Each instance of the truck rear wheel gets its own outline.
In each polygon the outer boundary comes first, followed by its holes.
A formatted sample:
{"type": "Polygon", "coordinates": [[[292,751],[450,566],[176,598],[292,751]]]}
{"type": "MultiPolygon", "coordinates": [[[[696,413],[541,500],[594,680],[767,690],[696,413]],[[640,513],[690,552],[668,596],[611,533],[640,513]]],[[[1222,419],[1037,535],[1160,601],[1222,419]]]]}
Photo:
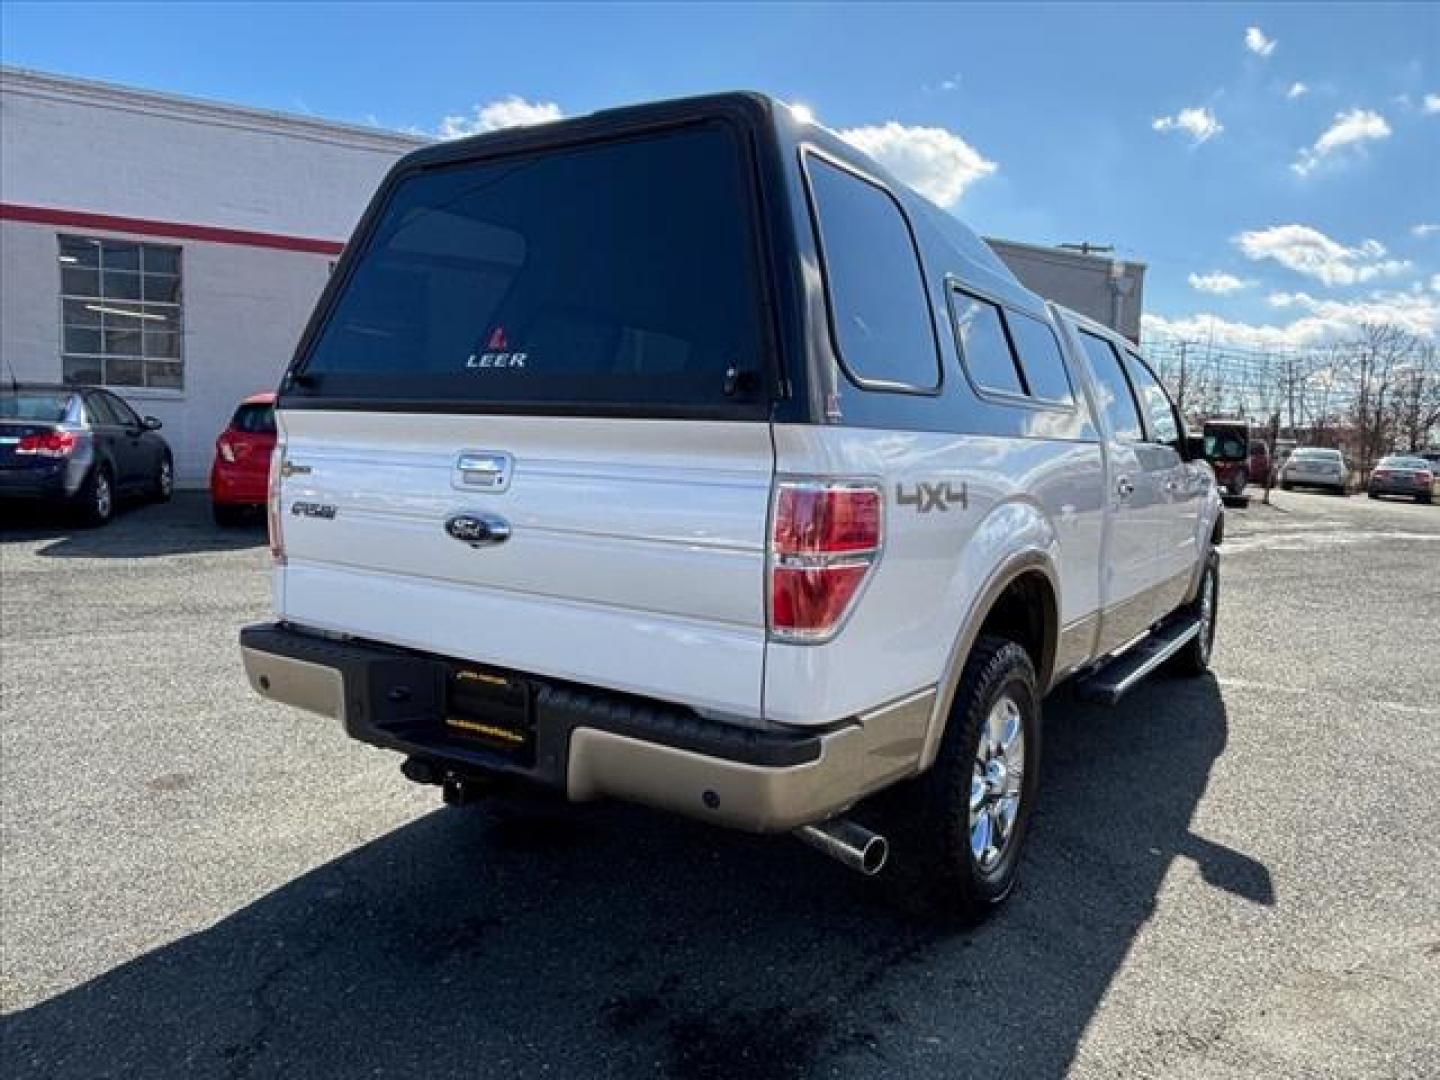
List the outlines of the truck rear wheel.
{"type": "Polygon", "coordinates": [[[1014,887],[1038,783],[1040,742],[1040,697],[1033,663],[1023,647],[1002,637],[984,636],[976,643],[965,666],[935,765],[899,793],[891,817],[893,880],[907,902],[918,900],[930,915],[966,922],[977,922],[1006,899],[1014,887]]]}

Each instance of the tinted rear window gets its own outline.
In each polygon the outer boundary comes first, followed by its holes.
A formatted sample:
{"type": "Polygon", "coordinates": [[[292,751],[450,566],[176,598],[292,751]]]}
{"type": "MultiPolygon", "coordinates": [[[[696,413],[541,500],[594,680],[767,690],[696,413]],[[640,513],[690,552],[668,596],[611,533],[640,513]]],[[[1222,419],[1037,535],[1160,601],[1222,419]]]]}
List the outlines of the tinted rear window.
{"type": "Polygon", "coordinates": [[[940,382],[939,359],[927,292],[918,255],[905,218],[897,202],[884,188],[812,155],[806,165],[813,195],[836,345],[842,364],[858,384],[932,391],[940,382]]]}
{"type": "MultiPolygon", "coordinates": [[[[764,372],[746,189],[738,136],[720,123],[705,123],[660,135],[493,161],[440,167],[402,179],[384,206],[366,247],[304,362],[303,371],[316,377],[306,396],[488,402],[501,406],[613,406],[627,412],[724,408],[744,399],[745,391],[726,396],[727,371],[764,372]]],[[[752,397],[768,384],[763,377],[747,381],[752,397]]]]}
{"type": "Polygon", "coordinates": [[[1233,460],[1237,461],[1246,459],[1246,443],[1238,433],[1222,432],[1208,432],[1204,434],[1205,455],[1207,459],[1224,461],[1233,460]]]}
{"type": "Polygon", "coordinates": [[[7,389],[0,392],[0,419],[57,423],[64,420],[72,395],[66,391],[7,389]]]}
{"type": "Polygon", "coordinates": [[[261,403],[245,403],[238,408],[232,420],[232,427],[238,431],[255,434],[273,434],[276,430],[273,405],[261,403]]]}

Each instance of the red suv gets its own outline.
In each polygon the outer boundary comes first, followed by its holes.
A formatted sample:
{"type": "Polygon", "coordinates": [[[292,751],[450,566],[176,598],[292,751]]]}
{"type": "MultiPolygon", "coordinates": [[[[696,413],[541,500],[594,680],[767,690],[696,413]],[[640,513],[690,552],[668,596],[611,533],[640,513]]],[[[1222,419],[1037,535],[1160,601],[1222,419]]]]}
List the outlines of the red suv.
{"type": "Polygon", "coordinates": [[[275,393],[261,393],[246,398],[238,408],[225,431],[217,439],[215,457],[211,472],[210,485],[214,518],[219,525],[235,525],[248,514],[258,511],[266,503],[269,466],[276,439],[274,408],[275,393]]]}
{"type": "Polygon", "coordinates": [[[1214,469],[1219,487],[1227,497],[1239,499],[1244,496],[1246,486],[1251,482],[1265,484],[1270,477],[1272,465],[1268,446],[1262,438],[1253,437],[1247,421],[1206,420],[1203,427],[1204,434],[1205,456],[1214,469]]]}

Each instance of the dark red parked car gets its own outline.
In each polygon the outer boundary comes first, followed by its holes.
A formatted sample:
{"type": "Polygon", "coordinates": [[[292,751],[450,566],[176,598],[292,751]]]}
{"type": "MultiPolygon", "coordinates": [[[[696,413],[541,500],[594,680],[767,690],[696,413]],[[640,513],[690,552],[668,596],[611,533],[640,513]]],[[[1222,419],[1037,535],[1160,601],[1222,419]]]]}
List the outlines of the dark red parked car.
{"type": "Polygon", "coordinates": [[[221,525],[235,524],[262,508],[267,501],[269,464],[276,441],[274,409],[275,393],[252,394],[239,406],[226,430],[218,437],[210,481],[214,519],[221,525]]]}
{"type": "Polygon", "coordinates": [[[1269,449],[1264,440],[1253,435],[1246,421],[1206,420],[1203,427],[1206,459],[1210,462],[1215,472],[1218,485],[1226,496],[1237,499],[1244,496],[1246,486],[1252,482],[1264,484],[1271,473],[1272,465],[1269,449]]]}

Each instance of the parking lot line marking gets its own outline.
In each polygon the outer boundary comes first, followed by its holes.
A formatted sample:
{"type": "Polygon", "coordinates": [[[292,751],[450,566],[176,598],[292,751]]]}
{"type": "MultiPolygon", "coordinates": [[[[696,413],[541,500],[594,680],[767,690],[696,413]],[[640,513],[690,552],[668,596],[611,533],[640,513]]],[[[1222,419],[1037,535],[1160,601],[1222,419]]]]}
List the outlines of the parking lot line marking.
{"type": "Polygon", "coordinates": [[[1230,677],[1221,677],[1216,680],[1221,688],[1281,693],[1299,696],[1314,696],[1328,698],[1349,706],[1371,705],[1404,713],[1410,715],[1440,718],[1440,708],[1429,706],[1421,706],[1398,702],[1375,699],[1357,700],[1322,689],[1284,685],[1230,677]]]}

